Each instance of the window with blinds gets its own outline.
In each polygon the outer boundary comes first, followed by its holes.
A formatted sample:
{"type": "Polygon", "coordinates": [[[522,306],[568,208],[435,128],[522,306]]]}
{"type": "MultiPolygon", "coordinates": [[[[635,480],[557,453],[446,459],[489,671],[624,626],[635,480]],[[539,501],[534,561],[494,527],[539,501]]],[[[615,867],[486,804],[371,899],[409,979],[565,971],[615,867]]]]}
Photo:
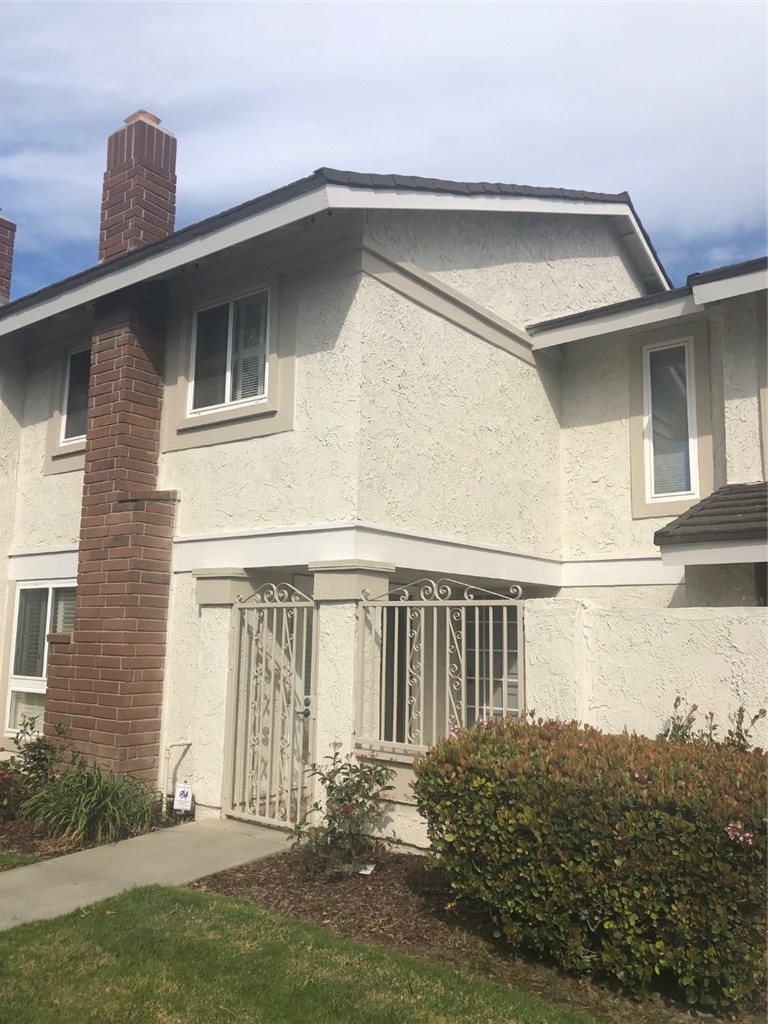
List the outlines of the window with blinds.
{"type": "Polygon", "coordinates": [[[48,652],[47,635],[53,632],[72,632],[74,627],[75,609],[75,586],[46,585],[20,586],[17,601],[16,625],[11,663],[10,697],[8,720],[8,729],[15,730],[19,728],[24,717],[40,717],[44,709],[48,652]]]}
{"type": "Polygon", "coordinates": [[[62,432],[63,441],[68,441],[83,438],[86,433],[90,363],[90,348],[77,352],[71,353],[68,360],[67,375],[62,432]]]}
{"type": "Polygon", "coordinates": [[[644,367],[647,468],[649,497],[656,498],[691,493],[695,490],[694,471],[694,458],[695,432],[690,349],[687,343],[650,348],[644,351],[644,367]]]}
{"type": "Polygon", "coordinates": [[[197,312],[195,321],[192,395],[191,410],[195,411],[262,398],[266,395],[267,386],[268,324],[268,292],[265,291],[197,312]]]}

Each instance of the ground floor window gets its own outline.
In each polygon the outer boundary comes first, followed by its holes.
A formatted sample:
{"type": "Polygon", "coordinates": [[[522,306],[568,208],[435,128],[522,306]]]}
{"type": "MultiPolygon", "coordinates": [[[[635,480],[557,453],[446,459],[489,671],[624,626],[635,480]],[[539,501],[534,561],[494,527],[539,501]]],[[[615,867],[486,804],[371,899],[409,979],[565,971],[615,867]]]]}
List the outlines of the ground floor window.
{"type": "Polygon", "coordinates": [[[479,588],[445,581],[428,581],[363,604],[358,701],[358,743],[382,749],[424,750],[442,736],[458,728],[474,726],[481,721],[519,715],[523,707],[522,650],[522,603],[479,588]]]}
{"type": "Polygon", "coordinates": [[[11,658],[11,670],[6,725],[9,731],[18,731],[24,718],[36,718],[41,726],[45,703],[48,650],[47,637],[49,633],[73,631],[75,608],[75,588],[73,583],[36,582],[20,584],[17,589],[15,609],[11,658]]]}

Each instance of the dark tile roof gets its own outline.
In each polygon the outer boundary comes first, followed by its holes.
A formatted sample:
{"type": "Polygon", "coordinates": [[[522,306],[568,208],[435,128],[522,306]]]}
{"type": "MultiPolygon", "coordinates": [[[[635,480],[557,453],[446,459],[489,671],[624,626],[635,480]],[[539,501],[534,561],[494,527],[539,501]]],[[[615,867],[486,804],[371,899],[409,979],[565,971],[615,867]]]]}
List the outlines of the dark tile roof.
{"type": "Polygon", "coordinates": [[[768,482],[758,482],[747,484],[733,484],[719,488],[709,496],[693,506],[672,522],[655,533],[653,542],[659,546],[712,542],[768,540],[768,482]]]}
{"type": "Polygon", "coordinates": [[[705,271],[689,274],[686,283],[690,287],[719,280],[723,280],[745,274],[768,269],[768,256],[705,271]]]}
{"type": "MultiPolygon", "coordinates": [[[[609,204],[626,204],[635,212],[627,192],[616,194],[567,189],[484,182],[461,182],[402,175],[364,173],[321,167],[312,174],[282,187],[176,231],[166,238],[132,251],[103,264],[97,265],[13,301],[0,309],[0,319],[64,293],[70,289],[139,263],[146,258],[172,249],[199,237],[327,185],[342,185],[350,188],[388,190],[407,190],[437,194],[521,196],[597,202],[609,204]]],[[[639,227],[655,255],[649,236],[635,213],[639,227]]]]}

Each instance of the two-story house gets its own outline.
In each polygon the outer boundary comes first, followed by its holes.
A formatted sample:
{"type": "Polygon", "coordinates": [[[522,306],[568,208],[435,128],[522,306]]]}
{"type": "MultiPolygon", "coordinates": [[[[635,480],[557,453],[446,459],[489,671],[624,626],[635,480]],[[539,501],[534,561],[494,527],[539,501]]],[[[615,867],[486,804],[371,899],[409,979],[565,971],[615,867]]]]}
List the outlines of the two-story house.
{"type": "MultiPolygon", "coordinates": [[[[142,110],[108,140],[98,266],[0,308],[0,713],[6,738],[31,714],[68,725],[79,747],[119,771],[136,772],[166,791],[174,778],[192,782],[199,812],[290,825],[306,800],[304,765],[340,742],[398,765],[399,831],[418,839],[406,787],[410,758],[450,728],[529,708],[614,728],[659,732],[678,693],[725,718],[740,704],[759,707],[768,655],[765,614],[767,409],[766,382],[766,260],[698,275],[673,289],[627,195],[325,170],[182,230],[174,231],[176,139],[142,110]]],[[[0,221],[0,294],[8,295],[13,227],[0,221]]]]}

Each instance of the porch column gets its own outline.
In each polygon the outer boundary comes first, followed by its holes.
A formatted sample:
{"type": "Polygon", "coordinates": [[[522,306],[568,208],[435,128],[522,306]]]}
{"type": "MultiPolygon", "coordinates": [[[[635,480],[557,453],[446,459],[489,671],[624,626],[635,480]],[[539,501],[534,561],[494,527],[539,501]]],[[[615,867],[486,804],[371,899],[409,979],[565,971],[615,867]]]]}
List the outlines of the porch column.
{"type": "Polygon", "coordinates": [[[341,753],[346,755],[351,749],[355,715],[355,702],[358,690],[356,677],[358,644],[358,629],[357,608],[365,590],[374,597],[389,590],[389,579],[395,569],[393,564],[352,560],[309,563],[308,570],[314,577],[313,596],[318,605],[318,628],[315,675],[316,682],[314,708],[316,725],[313,759],[318,762],[333,752],[332,743],[342,743],[341,753]]]}

